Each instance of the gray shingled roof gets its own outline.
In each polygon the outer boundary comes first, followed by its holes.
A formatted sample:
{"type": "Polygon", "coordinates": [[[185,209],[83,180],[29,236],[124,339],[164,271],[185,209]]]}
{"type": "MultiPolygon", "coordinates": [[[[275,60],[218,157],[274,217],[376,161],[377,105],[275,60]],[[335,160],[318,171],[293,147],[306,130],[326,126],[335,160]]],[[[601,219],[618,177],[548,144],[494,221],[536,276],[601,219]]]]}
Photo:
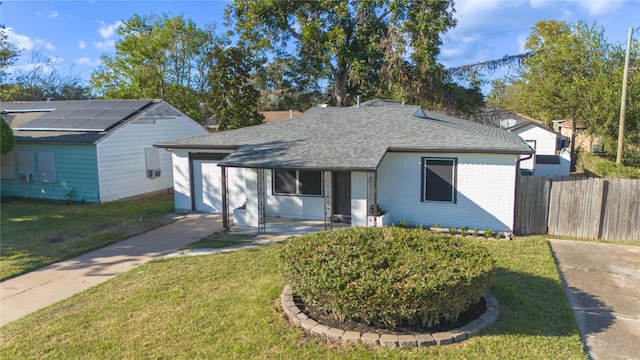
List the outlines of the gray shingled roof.
{"type": "Polygon", "coordinates": [[[203,152],[213,152],[217,149],[236,149],[219,164],[232,167],[324,169],[341,170],[375,170],[387,151],[438,152],[454,152],[530,154],[532,150],[521,138],[510,132],[493,127],[423,110],[417,106],[374,106],[370,107],[327,108],[312,108],[295,119],[209,134],[155,145],[164,148],[207,149],[203,152]]]}

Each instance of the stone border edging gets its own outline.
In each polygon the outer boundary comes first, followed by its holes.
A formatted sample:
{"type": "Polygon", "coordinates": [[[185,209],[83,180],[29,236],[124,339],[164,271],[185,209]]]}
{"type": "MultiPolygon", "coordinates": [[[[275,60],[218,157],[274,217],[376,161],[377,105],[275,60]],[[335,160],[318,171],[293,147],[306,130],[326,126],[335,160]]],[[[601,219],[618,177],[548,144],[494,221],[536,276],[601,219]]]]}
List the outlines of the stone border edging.
{"type": "Polygon", "coordinates": [[[319,323],[305,314],[295,305],[291,288],[287,284],[283,290],[281,297],[281,304],[289,323],[294,326],[302,328],[304,332],[310,335],[324,339],[334,343],[355,343],[360,342],[367,345],[380,345],[393,348],[398,347],[420,347],[436,345],[444,345],[461,342],[477,334],[497,321],[499,313],[497,301],[488,290],[483,295],[486,302],[486,311],[477,319],[462,327],[442,332],[405,334],[401,335],[369,333],[361,333],[357,331],[346,331],[342,329],[330,327],[319,323]]]}

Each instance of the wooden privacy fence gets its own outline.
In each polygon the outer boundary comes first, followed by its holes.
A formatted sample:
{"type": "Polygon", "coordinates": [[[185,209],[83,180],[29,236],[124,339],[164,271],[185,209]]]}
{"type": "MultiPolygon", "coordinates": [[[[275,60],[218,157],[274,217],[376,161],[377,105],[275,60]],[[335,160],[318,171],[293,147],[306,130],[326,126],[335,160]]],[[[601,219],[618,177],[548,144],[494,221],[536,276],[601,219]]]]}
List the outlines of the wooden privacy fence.
{"type": "Polygon", "coordinates": [[[545,177],[520,176],[516,197],[515,232],[520,235],[537,234],[546,234],[591,239],[616,240],[640,242],[640,180],[585,178],[562,177],[551,180],[545,177]]]}

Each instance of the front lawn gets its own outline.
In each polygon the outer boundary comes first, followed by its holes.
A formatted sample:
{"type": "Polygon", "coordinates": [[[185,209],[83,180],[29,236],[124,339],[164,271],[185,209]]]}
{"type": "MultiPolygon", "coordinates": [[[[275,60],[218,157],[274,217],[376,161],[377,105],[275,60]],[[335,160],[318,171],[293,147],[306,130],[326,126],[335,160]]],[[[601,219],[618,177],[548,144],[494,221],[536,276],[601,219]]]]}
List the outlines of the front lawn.
{"type": "Polygon", "coordinates": [[[2,242],[0,256],[0,281],[33,270],[42,266],[70,258],[150,230],[167,223],[162,217],[174,210],[173,196],[168,195],[131,200],[127,200],[98,204],[73,203],[42,201],[26,199],[3,199],[0,224],[2,235],[2,242]]]}
{"type": "Polygon", "coordinates": [[[500,319],[482,334],[460,344],[410,349],[373,349],[362,346],[327,345],[317,340],[306,338],[300,329],[293,328],[284,320],[279,301],[284,282],[279,272],[278,255],[282,245],[274,245],[215,255],[174,258],[152,261],[93,288],[3,327],[0,336],[0,352],[6,358],[67,358],[100,359],[110,358],[259,359],[312,359],[316,358],[355,359],[385,358],[422,359],[427,358],[450,359],[586,359],[577,327],[547,243],[543,238],[525,238],[514,241],[482,241],[498,261],[496,278],[492,291],[500,304],[500,319]]]}

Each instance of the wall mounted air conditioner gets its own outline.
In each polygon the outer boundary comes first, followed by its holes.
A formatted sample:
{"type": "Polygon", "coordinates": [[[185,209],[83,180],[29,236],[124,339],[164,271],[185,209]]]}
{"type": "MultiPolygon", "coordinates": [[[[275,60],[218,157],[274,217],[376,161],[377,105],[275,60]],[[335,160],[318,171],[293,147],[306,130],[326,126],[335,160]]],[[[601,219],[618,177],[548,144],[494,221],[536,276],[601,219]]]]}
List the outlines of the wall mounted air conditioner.
{"type": "Polygon", "coordinates": [[[32,173],[19,173],[18,175],[20,183],[21,182],[32,182],[34,181],[32,173]]]}
{"type": "Polygon", "coordinates": [[[147,177],[152,178],[159,177],[161,174],[161,170],[159,169],[148,169],[147,172],[147,177]]]}

